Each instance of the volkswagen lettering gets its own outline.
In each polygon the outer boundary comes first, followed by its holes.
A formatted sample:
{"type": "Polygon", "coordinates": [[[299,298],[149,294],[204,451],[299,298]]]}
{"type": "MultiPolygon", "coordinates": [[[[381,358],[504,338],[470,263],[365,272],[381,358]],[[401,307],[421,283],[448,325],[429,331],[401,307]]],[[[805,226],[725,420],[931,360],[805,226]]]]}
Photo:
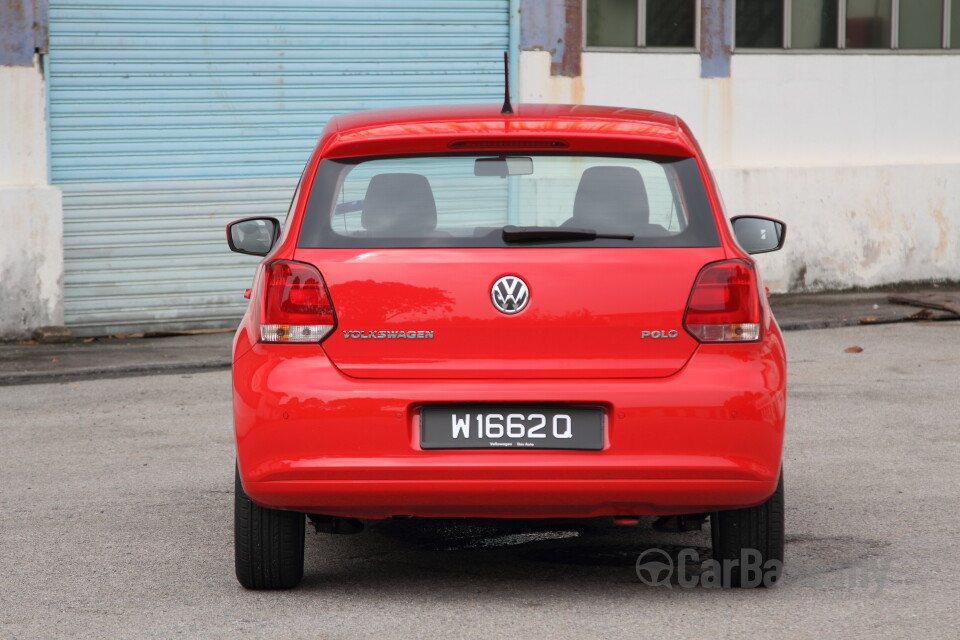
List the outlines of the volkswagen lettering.
{"type": "Polygon", "coordinates": [[[305,520],[330,533],[357,529],[364,520],[396,517],[603,518],[623,525],[651,515],[679,529],[710,524],[714,560],[739,559],[745,552],[778,572],[757,582],[724,577],[726,586],[770,585],[779,577],[784,545],[782,454],[785,416],[785,351],[752,255],[781,248],[786,227],[774,219],[746,215],[728,220],[706,161],[689,128],[675,116],[651,111],[587,106],[521,105],[515,108],[476,105],[380,110],[337,116],[328,122],[303,172],[284,223],[268,216],[242,219],[227,225],[227,242],[234,251],[262,257],[233,347],[233,413],[236,440],[235,559],[239,583],[250,589],[291,588],[303,578],[305,520]]]}

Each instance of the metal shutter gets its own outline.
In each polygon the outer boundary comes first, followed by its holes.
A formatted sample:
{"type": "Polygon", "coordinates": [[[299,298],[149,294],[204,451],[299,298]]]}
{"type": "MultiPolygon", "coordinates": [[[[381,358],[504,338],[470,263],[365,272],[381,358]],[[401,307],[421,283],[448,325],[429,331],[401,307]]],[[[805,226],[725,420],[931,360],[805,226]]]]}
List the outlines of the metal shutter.
{"type": "Polygon", "coordinates": [[[255,261],[227,251],[222,227],[232,219],[250,215],[285,215],[296,180],[325,122],[331,115],[360,109],[419,104],[499,101],[502,95],[502,52],[508,49],[509,0],[277,0],[209,0],[198,7],[195,0],[166,0],[158,5],[132,0],[50,0],[48,72],[51,178],[64,192],[65,320],[77,335],[232,326],[247,306],[241,292],[249,283],[255,261]]]}

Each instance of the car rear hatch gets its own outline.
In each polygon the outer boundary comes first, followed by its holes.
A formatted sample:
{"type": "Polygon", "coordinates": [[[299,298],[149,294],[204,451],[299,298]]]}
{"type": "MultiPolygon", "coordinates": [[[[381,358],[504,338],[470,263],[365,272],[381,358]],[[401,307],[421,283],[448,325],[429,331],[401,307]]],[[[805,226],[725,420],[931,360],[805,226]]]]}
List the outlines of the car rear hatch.
{"type": "Polygon", "coordinates": [[[315,265],[324,277],[337,318],[337,327],[321,346],[342,373],[357,378],[653,378],[670,376],[681,369],[699,345],[682,327],[685,308],[698,272],[708,262],[724,259],[721,247],[655,248],[518,247],[514,248],[297,249],[296,260],[315,265]],[[505,313],[496,307],[492,291],[495,283],[504,276],[518,277],[528,286],[528,299],[520,312],[505,313]]]}

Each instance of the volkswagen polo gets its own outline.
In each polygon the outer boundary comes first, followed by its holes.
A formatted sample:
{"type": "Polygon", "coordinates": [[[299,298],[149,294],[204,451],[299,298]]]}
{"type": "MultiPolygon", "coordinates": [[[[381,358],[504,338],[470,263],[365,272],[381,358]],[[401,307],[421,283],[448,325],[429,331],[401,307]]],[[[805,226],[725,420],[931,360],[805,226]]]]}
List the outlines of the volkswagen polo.
{"type": "MultiPolygon", "coordinates": [[[[675,116],[649,111],[588,106],[520,105],[515,110],[483,105],[381,110],[338,116],[329,121],[302,175],[284,224],[271,217],[246,218],[227,226],[227,241],[234,251],[262,256],[233,348],[233,401],[237,456],[235,511],[236,572],[242,586],[255,589],[290,588],[303,578],[305,515],[326,532],[350,529],[361,520],[395,517],[612,517],[619,523],[635,523],[639,516],[681,516],[700,525],[709,517],[715,559],[736,560],[749,550],[778,577],[784,541],[781,459],[785,413],[785,351],[752,254],[781,248],[785,225],[765,217],[726,218],[711,172],[689,128],[675,116]]],[[[725,584],[744,586],[735,571],[725,584]]]]}

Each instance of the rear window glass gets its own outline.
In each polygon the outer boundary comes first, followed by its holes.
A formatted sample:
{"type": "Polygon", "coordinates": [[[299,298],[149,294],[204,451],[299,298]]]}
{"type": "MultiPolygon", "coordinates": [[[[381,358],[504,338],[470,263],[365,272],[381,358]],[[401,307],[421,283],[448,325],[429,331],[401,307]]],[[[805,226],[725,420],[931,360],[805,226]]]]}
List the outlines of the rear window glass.
{"type": "Polygon", "coordinates": [[[715,224],[696,161],[692,158],[583,156],[577,155],[517,155],[451,155],[323,160],[315,179],[299,241],[301,247],[469,247],[544,246],[719,246],[715,224]],[[533,228],[538,231],[527,236],[505,233],[503,228],[533,228]],[[597,234],[597,238],[585,237],[580,231],[597,234]]]}

